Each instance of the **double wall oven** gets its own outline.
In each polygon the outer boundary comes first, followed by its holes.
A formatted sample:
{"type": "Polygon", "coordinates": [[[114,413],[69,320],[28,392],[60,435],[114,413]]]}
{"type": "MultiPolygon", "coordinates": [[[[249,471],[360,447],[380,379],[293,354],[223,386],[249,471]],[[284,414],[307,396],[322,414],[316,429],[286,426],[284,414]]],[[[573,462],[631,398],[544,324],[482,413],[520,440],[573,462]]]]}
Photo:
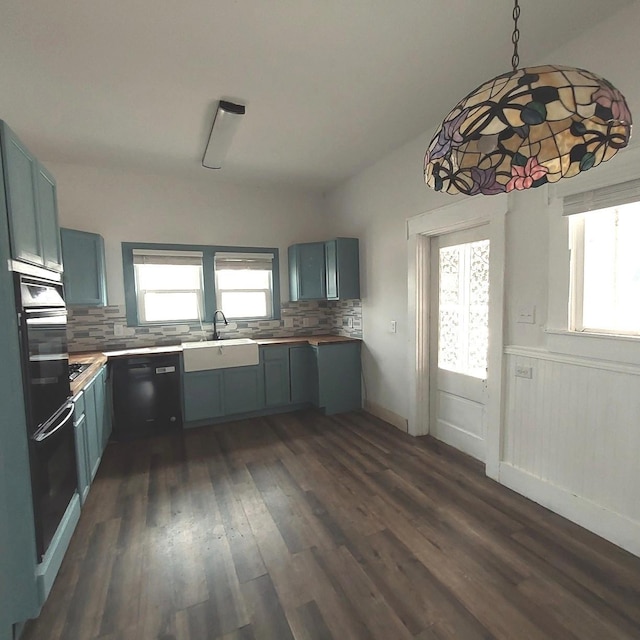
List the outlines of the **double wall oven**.
{"type": "Polygon", "coordinates": [[[69,370],[67,338],[67,315],[61,281],[19,273],[14,273],[16,301],[20,335],[23,379],[28,435],[37,547],[40,559],[44,555],[77,488],[76,461],[73,420],[73,404],[70,400],[69,370]]]}

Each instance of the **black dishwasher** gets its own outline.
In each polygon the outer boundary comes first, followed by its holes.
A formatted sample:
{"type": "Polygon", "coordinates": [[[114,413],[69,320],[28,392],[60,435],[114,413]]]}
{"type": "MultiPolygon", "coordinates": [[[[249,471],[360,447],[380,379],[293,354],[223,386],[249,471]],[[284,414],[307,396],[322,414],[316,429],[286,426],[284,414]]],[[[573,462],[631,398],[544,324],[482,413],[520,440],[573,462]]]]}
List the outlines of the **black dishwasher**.
{"type": "Polygon", "coordinates": [[[122,441],[162,434],[182,429],[182,417],[180,385],[180,366],[178,354],[158,354],[152,355],[121,357],[114,360],[112,367],[114,421],[112,439],[122,441]]]}

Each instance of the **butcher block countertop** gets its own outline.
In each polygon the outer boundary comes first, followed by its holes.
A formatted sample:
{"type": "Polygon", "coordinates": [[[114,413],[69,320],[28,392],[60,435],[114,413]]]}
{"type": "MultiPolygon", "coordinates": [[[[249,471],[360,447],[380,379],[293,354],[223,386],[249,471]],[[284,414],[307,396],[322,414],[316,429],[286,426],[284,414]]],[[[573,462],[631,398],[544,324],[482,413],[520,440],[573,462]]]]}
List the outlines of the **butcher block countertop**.
{"type": "Polygon", "coordinates": [[[301,336],[285,337],[263,338],[256,338],[255,340],[260,346],[275,345],[300,344],[309,344],[315,346],[325,344],[329,344],[349,342],[361,342],[360,338],[355,338],[331,335],[319,335],[315,336],[301,336]]]}
{"type": "Polygon", "coordinates": [[[80,374],[76,379],[70,382],[71,392],[73,396],[77,395],[83,388],[107,361],[107,357],[104,353],[98,352],[91,352],[93,353],[69,354],[69,363],[75,363],[90,364],[91,366],[80,374]]]}
{"type": "MultiPolygon", "coordinates": [[[[164,346],[134,348],[122,350],[103,352],[70,353],[69,363],[87,363],[91,366],[70,383],[72,395],[76,395],[109,359],[125,357],[182,352],[182,345],[166,345],[164,346]]],[[[263,338],[254,339],[260,346],[279,345],[308,344],[314,346],[350,342],[362,342],[359,338],[330,335],[315,335],[311,336],[298,336],[263,338]]]]}

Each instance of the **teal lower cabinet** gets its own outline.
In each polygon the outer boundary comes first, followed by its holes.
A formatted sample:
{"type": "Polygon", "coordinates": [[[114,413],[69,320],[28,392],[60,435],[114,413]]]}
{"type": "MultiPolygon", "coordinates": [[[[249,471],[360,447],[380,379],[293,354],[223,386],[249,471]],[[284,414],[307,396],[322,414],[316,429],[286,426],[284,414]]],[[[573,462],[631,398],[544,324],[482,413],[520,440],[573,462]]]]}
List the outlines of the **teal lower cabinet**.
{"type": "Polygon", "coordinates": [[[224,415],[223,392],[223,369],[206,371],[188,372],[183,374],[183,388],[184,422],[197,422],[217,418],[224,415]]]}
{"type": "Polygon", "coordinates": [[[265,407],[264,394],[264,377],[263,368],[260,364],[254,366],[232,367],[224,370],[224,400],[225,414],[230,415],[259,411],[265,407]]]}
{"type": "Polygon", "coordinates": [[[78,469],[78,477],[81,503],[84,504],[91,484],[96,474],[110,434],[110,406],[107,400],[106,384],[107,380],[107,369],[105,365],[88,383],[74,399],[75,408],[74,413],[74,421],[76,437],[76,454],[78,469]]]}
{"type": "Polygon", "coordinates": [[[331,414],[362,409],[361,386],[361,375],[360,342],[346,342],[338,343],[323,344],[313,347],[316,355],[318,380],[317,385],[317,399],[315,404],[324,410],[326,414],[331,414]]]}
{"type": "Polygon", "coordinates": [[[188,428],[228,420],[294,410],[312,406],[318,407],[328,414],[361,409],[362,404],[360,381],[360,342],[342,342],[311,346],[307,344],[285,345],[264,345],[260,347],[260,363],[256,365],[183,373],[183,384],[184,422],[188,428]]]}
{"type": "Polygon", "coordinates": [[[290,393],[290,396],[292,404],[301,404],[312,403],[317,405],[317,373],[316,354],[313,348],[307,344],[302,346],[293,346],[289,348],[290,393]]]}
{"type": "Polygon", "coordinates": [[[264,367],[264,375],[265,407],[276,407],[285,406],[291,404],[289,347],[287,346],[271,346],[269,347],[261,347],[260,352],[261,361],[264,367]]]}
{"type": "Polygon", "coordinates": [[[91,482],[89,463],[88,444],[87,423],[84,411],[84,395],[82,394],[75,400],[76,406],[74,413],[74,424],[76,451],[78,489],[82,506],[86,500],[89,490],[91,482]],[[78,407],[80,399],[82,402],[82,408],[78,407]]]}

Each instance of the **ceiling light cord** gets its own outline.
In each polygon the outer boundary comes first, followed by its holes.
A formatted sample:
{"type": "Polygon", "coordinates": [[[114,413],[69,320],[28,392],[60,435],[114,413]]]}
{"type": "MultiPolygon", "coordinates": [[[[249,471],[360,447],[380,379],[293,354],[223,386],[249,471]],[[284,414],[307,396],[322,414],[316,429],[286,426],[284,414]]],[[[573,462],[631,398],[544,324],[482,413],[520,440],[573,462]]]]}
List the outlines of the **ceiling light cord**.
{"type": "Polygon", "coordinates": [[[513,11],[514,30],[512,34],[512,41],[514,48],[512,59],[512,67],[514,72],[518,70],[519,64],[519,59],[518,46],[520,35],[518,27],[518,21],[520,14],[520,10],[519,1],[515,0],[515,3],[513,11]]]}

